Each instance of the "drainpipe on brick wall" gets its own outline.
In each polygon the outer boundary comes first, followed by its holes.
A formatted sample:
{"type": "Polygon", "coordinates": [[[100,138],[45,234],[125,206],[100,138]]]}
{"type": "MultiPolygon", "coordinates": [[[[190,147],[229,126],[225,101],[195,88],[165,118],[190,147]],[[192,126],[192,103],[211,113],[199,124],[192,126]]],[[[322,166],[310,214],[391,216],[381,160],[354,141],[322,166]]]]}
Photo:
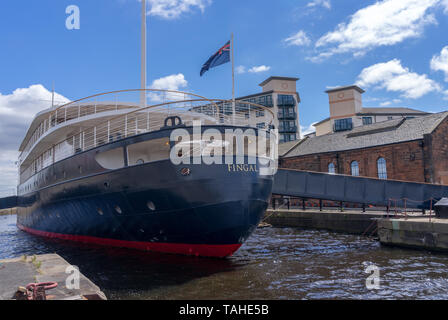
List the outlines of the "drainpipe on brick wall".
{"type": "Polygon", "coordinates": [[[336,166],[337,170],[336,174],[343,174],[343,170],[341,170],[340,165],[340,156],[338,152],[336,155],[336,166]]]}
{"type": "Polygon", "coordinates": [[[427,183],[433,183],[434,181],[433,177],[432,144],[432,138],[430,134],[424,134],[423,139],[420,143],[420,147],[422,148],[423,163],[424,173],[423,171],[424,177],[424,181],[427,183]],[[425,146],[427,150],[427,152],[425,152],[425,151],[425,146]]]}

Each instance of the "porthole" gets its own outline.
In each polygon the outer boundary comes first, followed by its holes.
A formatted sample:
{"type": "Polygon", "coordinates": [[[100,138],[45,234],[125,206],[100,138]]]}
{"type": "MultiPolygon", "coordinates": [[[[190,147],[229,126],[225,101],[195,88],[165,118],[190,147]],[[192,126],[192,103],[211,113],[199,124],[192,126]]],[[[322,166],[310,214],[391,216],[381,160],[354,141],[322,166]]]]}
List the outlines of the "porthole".
{"type": "Polygon", "coordinates": [[[122,214],[123,213],[121,208],[119,208],[121,207],[117,205],[114,207],[115,211],[119,214],[122,214]]]}
{"type": "Polygon", "coordinates": [[[100,208],[98,208],[97,211],[99,215],[103,216],[104,214],[103,210],[100,208]]]}
{"type": "Polygon", "coordinates": [[[107,181],[106,183],[105,181],[104,186],[106,189],[110,187],[110,185],[107,181]]]}
{"type": "Polygon", "coordinates": [[[140,159],[136,161],[137,166],[138,165],[141,165],[145,163],[146,162],[142,159],[140,159]]]}
{"type": "Polygon", "coordinates": [[[156,208],[153,202],[152,201],[148,201],[147,204],[148,209],[152,210],[150,211],[155,211],[156,209],[156,208]]]}

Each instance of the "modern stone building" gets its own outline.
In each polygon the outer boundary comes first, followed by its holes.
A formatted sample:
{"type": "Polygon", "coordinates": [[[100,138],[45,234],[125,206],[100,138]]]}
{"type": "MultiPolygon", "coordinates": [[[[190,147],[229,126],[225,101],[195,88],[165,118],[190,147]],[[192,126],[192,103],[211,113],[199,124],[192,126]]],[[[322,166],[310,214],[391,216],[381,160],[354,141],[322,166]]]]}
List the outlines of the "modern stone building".
{"type": "Polygon", "coordinates": [[[351,130],[332,133],[324,135],[306,137],[299,141],[284,143],[279,145],[280,167],[311,171],[389,179],[440,184],[448,184],[448,111],[411,118],[407,117],[355,127],[351,130]]]}
{"type": "Polygon", "coordinates": [[[319,136],[335,132],[348,131],[360,126],[397,119],[419,117],[417,116],[427,115],[428,113],[408,108],[363,108],[362,95],[365,91],[357,86],[349,86],[336,88],[326,91],[329,97],[329,105],[330,117],[325,119],[314,125],[316,129],[316,136],[319,136]]]}
{"type": "MultiPolygon", "coordinates": [[[[259,128],[264,129],[268,129],[269,123],[279,130],[279,137],[280,143],[286,142],[295,141],[301,138],[300,134],[299,111],[300,96],[297,91],[296,84],[298,78],[272,76],[261,83],[262,92],[242,97],[235,98],[237,101],[248,102],[264,106],[270,109],[274,116],[273,123],[271,123],[272,117],[267,111],[248,106],[250,104],[238,103],[235,107],[235,112],[238,118],[244,118],[246,122],[259,128]]],[[[212,115],[216,110],[216,106],[220,107],[220,112],[229,116],[233,114],[232,104],[229,100],[228,102],[209,104],[192,108],[192,110],[212,115]]]]}
{"type": "MultiPolygon", "coordinates": [[[[247,96],[236,98],[239,100],[255,103],[271,108],[276,117],[275,122],[275,127],[278,128],[279,132],[280,143],[284,142],[295,141],[300,138],[299,110],[300,96],[297,90],[296,83],[299,79],[295,78],[272,76],[261,83],[262,92],[247,96]]],[[[264,128],[265,126],[262,115],[260,113],[260,120],[259,127],[264,128]]]]}

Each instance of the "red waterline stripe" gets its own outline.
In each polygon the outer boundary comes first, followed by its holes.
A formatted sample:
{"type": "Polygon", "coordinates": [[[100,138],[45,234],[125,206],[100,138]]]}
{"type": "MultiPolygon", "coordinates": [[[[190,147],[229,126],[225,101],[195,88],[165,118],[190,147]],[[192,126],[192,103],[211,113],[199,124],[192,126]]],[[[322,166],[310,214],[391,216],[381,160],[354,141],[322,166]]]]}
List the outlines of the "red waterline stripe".
{"type": "Polygon", "coordinates": [[[26,232],[37,236],[86,243],[91,243],[104,246],[110,246],[115,247],[136,249],[146,251],[151,251],[175,254],[177,254],[206,257],[215,257],[222,258],[230,256],[238,250],[241,246],[241,244],[227,245],[213,245],[191,244],[182,244],[160,243],[130,241],[92,237],[88,236],[70,235],[48,232],[32,229],[18,224],[18,228],[26,232]]]}

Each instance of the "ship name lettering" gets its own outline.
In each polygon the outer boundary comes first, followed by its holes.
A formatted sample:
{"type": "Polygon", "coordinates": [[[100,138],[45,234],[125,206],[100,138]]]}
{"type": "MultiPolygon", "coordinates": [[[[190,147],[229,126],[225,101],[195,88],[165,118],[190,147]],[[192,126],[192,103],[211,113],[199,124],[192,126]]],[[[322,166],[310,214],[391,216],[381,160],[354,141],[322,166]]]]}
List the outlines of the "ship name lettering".
{"type": "Polygon", "coordinates": [[[228,172],[258,172],[258,169],[256,165],[240,164],[229,164],[228,167],[228,172]]]}

